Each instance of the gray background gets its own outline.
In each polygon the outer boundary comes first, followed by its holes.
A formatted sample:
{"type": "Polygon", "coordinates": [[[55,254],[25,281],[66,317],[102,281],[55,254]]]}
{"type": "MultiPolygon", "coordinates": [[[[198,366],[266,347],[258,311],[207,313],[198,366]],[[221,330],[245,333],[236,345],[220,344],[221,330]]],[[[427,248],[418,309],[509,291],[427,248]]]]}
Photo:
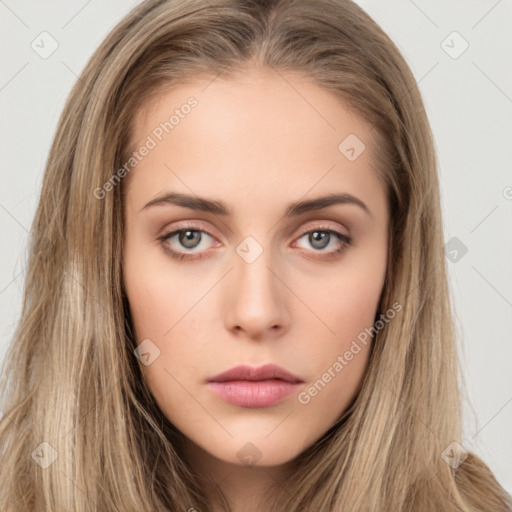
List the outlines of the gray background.
{"type": "MultiPolygon", "coordinates": [[[[508,0],[428,0],[358,0],[359,4],[373,17],[398,45],[412,69],[424,98],[434,133],[438,152],[448,265],[467,392],[464,404],[464,447],[479,454],[491,467],[502,484],[512,493],[512,264],[512,69],[510,57],[512,46],[512,2],[508,0]]],[[[38,199],[44,166],[64,100],[91,54],[108,32],[136,2],[88,0],[44,1],[0,0],[0,139],[1,143],[0,204],[0,363],[12,336],[21,308],[21,294],[25,270],[27,237],[38,199]],[[39,55],[52,49],[52,45],[59,45],[51,55],[39,55]]]]}

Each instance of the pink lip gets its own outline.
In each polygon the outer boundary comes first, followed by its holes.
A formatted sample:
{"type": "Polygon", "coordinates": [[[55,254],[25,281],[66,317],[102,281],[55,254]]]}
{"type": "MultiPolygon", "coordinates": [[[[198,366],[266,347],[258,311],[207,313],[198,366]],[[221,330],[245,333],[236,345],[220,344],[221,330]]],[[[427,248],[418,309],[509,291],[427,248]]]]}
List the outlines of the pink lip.
{"type": "Polygon", "coordinates": [[[257,368],[245,365],[240,365],[213,377],[208,380],[208,385],[214,392],[227,401],[235,405],[252,408],[267,407],[278,403],[294,392],[303,381],[283,368],[273,364],[267,364],[257,368]]]}

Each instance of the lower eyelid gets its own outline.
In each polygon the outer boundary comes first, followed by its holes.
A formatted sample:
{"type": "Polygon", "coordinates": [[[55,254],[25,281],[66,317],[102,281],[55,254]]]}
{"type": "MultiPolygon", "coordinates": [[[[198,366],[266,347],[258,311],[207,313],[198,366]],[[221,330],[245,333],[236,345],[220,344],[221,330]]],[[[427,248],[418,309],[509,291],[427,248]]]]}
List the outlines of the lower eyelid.
{"type": "MultiPolygon", "coordinates": [[[[175,229],[159,237],[159,241],[167,252],[174,253],[175,257],[184,258],[199,258],[207,252],[208,250],[194,252],[194,249],[190,250],[193,252],[181,251],[176,251],[165,246],[165,242],[181,232],[188,231],[195,231],[207,235],[214,241],[214,245],[220,243],[216,241],[216,238],[207,231],[201,228],[192,226],[186,226],[186,227],[175,229]]],[[[330,228],[314,227],[303,232],[295,238],[295,241],[299,240],[308,234],[315,231],[326,232],[337,237],[341,245],[344,246],[351,243],[351,237],[343,234],[330,228]]],[[[336,252],[336,249],[329,251],[312,251],[321,254],[323,253],[327,255],[336,252]]]]}
{"type": "MultiPolygon", "coordinates": [[[[314,228],[303,233],[296,238],[296,242],[305,236],[313,232],[325,232],[337,238],[341,245],[347,245],[351,243],[351,237],[338,232],[331,229],[324,229],[314,228]]],[[[334,251],[314,251],[319,253],[323,252],[327,254],[334,251]]]]}
{"type": "MultiPolygon", "coordinates": [[[[200,233],[203,235],[206,235],[215,241],[215,237],[206,231],[202,229],[198,229],[190,227],[185,228],[177,229],[176,229],[166,234],[162,235],[159,239],[162,243],[166,242],[173,238],[180,233],[188,231],[192,231],[200,233]]],[[[185,251],[182,251],[186,254],[189,254],[185,251]]]]}

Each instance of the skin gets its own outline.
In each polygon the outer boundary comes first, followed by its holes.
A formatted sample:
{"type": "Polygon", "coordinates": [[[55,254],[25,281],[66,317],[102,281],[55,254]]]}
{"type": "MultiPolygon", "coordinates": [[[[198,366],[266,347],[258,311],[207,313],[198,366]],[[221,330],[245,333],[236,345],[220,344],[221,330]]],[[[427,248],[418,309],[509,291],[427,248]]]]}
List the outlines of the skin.
{"type": "Polygon", "coordinates": [[[142,366],[144,378],[163,413],[186,436],[185,455],[198,471],[219,484],[234,511],[264,510],[262,499],[271,485],[284,480],[288,463],[315,442],[333,425],[355,397],[369,360],[370,342],[307,404],[299,403],[298,393],[311,387],[348,349],[359,333],[373,325],[384,281],[387,259],[388,208],[385,187],[375,173],[370,127],[328,91],[298,74],[281,75],[273,71],[252,67],[238,78],[199,80],[174,86],[135,113],[133,129],[133,147],[140,147],[155,128],[193,95],[199,104],[137,164],[126,179],[124,280],[137,343],[149,338],[161,353],[151,364],[142,366]],[[232,405],[213,393],[206,384],[208,378],[241,363],[257,366],[272,361],[305,380],[296,392],[280,403],[266,408],[249,408],[232,405]],[[168,203],[142,209],[151,200],[170,190],[224,202],[233,215],[225,217],[168,203]],[[290,218],[283,217],[288,204],[334,193],[350,193],[365,203],[370,213],[353,204],[338,204],[290,218]],[[331,260],[324,255],[344,246],[334,233],[326,246],[308,237],[308,232],[327,228],[350,237],[352,242],[331,260]],[[352,162],[337,147],[351,133],[366,144],[366,149],[352,162]],[[237,253],[236,248],[250,234],[264,251],[250,264],[237,253]],[[162,243],[158,237],[183,228],[201,230],[187,247],[177,234],[162,243]],[[256,447],[260,457],[253,465],[244,464],[238,454],[248,441],[256,447]],[[204,256],[200,259],[173,259],[163,247],[204,256]]]}

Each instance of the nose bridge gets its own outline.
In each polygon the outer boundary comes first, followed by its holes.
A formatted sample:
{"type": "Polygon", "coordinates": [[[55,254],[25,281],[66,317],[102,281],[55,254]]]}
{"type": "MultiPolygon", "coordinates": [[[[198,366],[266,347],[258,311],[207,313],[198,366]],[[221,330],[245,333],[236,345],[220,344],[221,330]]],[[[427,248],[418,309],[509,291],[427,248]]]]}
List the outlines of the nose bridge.
{"type": "Polygon", "coordinates": [[[247,236],[235,249],[234,271],[231,278],[235,280],[233,286],[230,304],[228,307],[229,315],[227,319],[231,327],[238,326],[252,335],[269,328],[283,324],[284,297],[281,296],[282,286],[275,274],[271,248],[268,244],[268,237],[261,241],[252,236],[247,236]]]}

